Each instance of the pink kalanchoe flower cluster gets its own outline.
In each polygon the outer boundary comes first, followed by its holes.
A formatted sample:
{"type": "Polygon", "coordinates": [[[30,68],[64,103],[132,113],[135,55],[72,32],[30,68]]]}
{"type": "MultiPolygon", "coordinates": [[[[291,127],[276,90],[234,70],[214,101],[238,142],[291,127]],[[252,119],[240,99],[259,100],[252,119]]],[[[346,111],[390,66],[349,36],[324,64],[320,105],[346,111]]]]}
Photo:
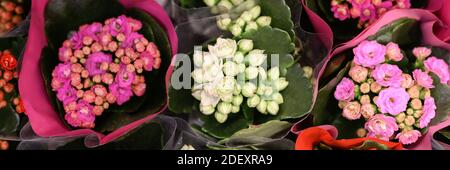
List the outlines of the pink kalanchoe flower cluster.
{"type": "Polygon", "coordinates": [[[62,102],[66,114],[65,119],[72,127],[91,128],[95,126],[95,117],[101,115],[112,104],[122,105],[128,101],[134,96],[143,96],[147,87],[144,75],[144,71],[151,71],[154,69],[159,69],[161,62],[160,53],[157,47],[154,43],[148,41],[143,35],[138,33],[142,26],[141,22],[123,15],[116,18],[112,18],[105,21],[104,24],[97,22],[81,26],[77,32],[72,33],[70,38],[64,42],[62,47],[59,50],[59,59],[62,63],[56,66],[52,73],[52,81],[51,85],[53,89],[57,94],[58,100],[62,102]]]}
{"type": "MultiPolygon", "coordinates": [[[[444,60],[431,56],[432,49],[425,47],[419,47],[415,48],[411,51],[417,61],[415,68],[411,73],[403,71],[396,63],[401,63],[405,57],[399,45],[391,42],[386,45],[382,45],[375,41],[364,41],[352,50],[355,56],[347,77],[345,77],[338,83],[334,92],[334,96],[339,102],[339,106],[342,110],[342,117],[349,120],[365,119],[366,121],[364,128],[368,137],[373,137],[382,139],[387,141],[396,139],[401,143],[407,145],[414,143],[421,137],[421,129],[427,128],[432,120],[436,115],[436,111],[437,107],[431,93],[431,89],[435,87],[431,73],[433,73],[440,78],[442,84],[447,84],[450,78],[447,65],[444,60]]],[[[366,1],[351,1],[354,3],[363,3],[366,1]]]]}
{"type": "Polygon", "coordinates": [[[334,17],[342,21],[349,19],[359,19],[358,27],[362,28],[366,27],[374,22],[382,15],[388,11],[394,9],[404,9],[411,8],[410,0],[331,0],[331,10],[334,14],[334,17]]]}

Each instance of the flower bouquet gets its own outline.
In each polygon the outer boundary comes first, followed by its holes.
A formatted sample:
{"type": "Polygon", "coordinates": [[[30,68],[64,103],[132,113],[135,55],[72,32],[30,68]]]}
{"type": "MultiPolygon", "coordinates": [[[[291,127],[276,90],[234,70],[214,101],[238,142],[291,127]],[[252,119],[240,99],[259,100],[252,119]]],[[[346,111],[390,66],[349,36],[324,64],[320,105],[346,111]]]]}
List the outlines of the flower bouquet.
{"type": "Polygon", "coordinates": [[[325,0],[321,1],[309,0],[303,0],[304,6],[316,14],[309,14],[312,15],[319,15],[329,26],[334,35],[334,41],[338,44],[350,40],[361,32],[366,28],[373,24],[384,14],[389,11],[397,9],[403,9],[422,8],[434,12],[441,8],[443,4],[443,0],[325,0]]]}
{"type": "Polygon", "coordinates": [[[176,53],[176,45],[177,41],[170,20],[161,7],[154,1],[149,0],[143,1],[70,0],[46,0],[33,4],[33,16],[28,47],[25,53],[24,67],[20,81],[21,94],[28,112],[32,128],[40,136],[48,137],[59,136],[81,136],[92,135],[97,137],[86,144],[92,146],[101,145],[118,138],[146,121],[151,119],[166,108],[166,72],[169,76],[171,72],[169,67],[172,54],[176,53]],[[26,85],[31,83],[37,84],[32,87],[26,85]]]}
{"type": "Polygon", "coordinates": [[[376,138],[385,141],[397,141],[408,148],[424,149],[430,147],[430,137],[438,130],[448,125],[448,107],[450,90],[448,86],[449,77],[448,60],[450,47],[433,36],[432,27],[437,18],[424,10],[396,10],[385,14],[381,20],[351,41],[338,48],[326,59],[327,65],[321,70],[321,88],[319,92],[317,101],[312,112],[315,125],[331,124],[335,126],[339,132],[338,139],[344,139],[362,137],[376,138]]]}
{"type": "Polygon", "coordinates": [[[14,32],[18,32],[23,31],[24,28],[20,28],[24,20],[26,20],[27,16],[29,13],[31,5],[31,0],[3,0],[1,1],[0,2],[0,35],[3,36],[8,36],[9,38],[8,34],[10,34],[14,32]],[[17,28],[18,29],[17,31],[13,31],[17,28]]]}
{"type": "Polygon", "coordinates": [[[0,139],[17,140],[21,127],[27,122],[27,118],[25,114],[23,103],[19,95],[18,85],[17,81],[19,74],[21,57],[23,50],[25,46],[25,39],[22,37],[13,37],[9,38],[0,38],[0,139]]]}
{"type": "Polygon", "coordinates": [[[175,113],[190,113],[190,124],[201,133],[220,141],[208,145],[213,149],[259,149],[264,148],[263,143],[280,142],[277,146],[290,150],[293,144],[281,139],[286,135],[291,126],[291,122],[306,115],[310,110],[313,102],[312,67],[301,67],[298,62],[301,56],[299,52],[301,39],[296,36],[291,13],[291,7],[285,1],[275,0],[264,0],[258,1],[248,0],[231,7],[229,12],[215,18],[214,26],[220,29],[222,34],[209,40],[202,46],[197,47],[188,55],[178,55],[175,63],[175,68],[169,91],[169,110],[175,113]]]}

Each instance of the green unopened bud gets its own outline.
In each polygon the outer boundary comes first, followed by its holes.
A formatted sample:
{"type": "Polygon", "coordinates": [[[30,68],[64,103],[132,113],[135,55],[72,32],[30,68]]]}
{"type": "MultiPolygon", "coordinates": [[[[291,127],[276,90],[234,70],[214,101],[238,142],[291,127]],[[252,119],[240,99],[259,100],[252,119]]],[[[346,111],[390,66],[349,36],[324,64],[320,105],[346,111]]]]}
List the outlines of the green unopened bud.
{"type": "Polygon", "coordinates": [[[405,125],[409,126],[413,126],[415,122],[415,118],[413,116],[409,115],[405,118],[404,122],[405,124],[405,125]]]}
{"type": "Polygon", "coordinates": [[[240,26],[241,28],[245,26],[246,22],[244,19],[240,18],[239,18],[235,20],[235,24],[240,26]]]}
{"type": "Polygon", "coordinates": [[[233,57],[233,61],[239,64],[243,62],[244,60],[244,54],[242,52],[238,51],[235,53],[234,59],[233,57]]]}
{"type": "Polygon", "coordinates": [[[406,114],[405,113],[401,113],[399,114],[395,117],[397,122],[397,123],[401,123],[405,120],[406,116],[406,114]]]}
{"type": "Polygon", "coordinates": [[[199,69],[195,69],[191,74],[192,77],[196,83],[202,83],[204,80],[203,70],[199,69]]]}
{"type": "Polygon", "coordinates": [[[201,51],[196,51],[198,50],[194,51],[193,57],[194,61],[194,65],[197,67],[202,67],[203,63],[203,52],[201,51]]]}
{"type": "Polygon", "coordinates": [[[246,78],[249,80],[251,80],[257,78],[258,74],[258,68],[250,66],[251,67],[247,67],[245,71],[246,78]]]}
{"type": "Polygon", "coordinates": [[[222,123],[223,123],[227,120],[228,116],[227,114],[219,113],[221,112],[216,112],[214,115],[217,121],[217,122],[222,123]]]}
{"type": "Polygon", "coordinates": [[[256,22],[260,27],[269,26],[270,26],[271,22],[271,17],[267,16],[263,16],[259,17],[256,21],[256,22]]]}
{"type": "Polygon", "coordinates": [[[233,99],[232,104],[235,106],[240,106],[242,104],[243,100],[243,96],[241,95],[236,95],[238,96],[234,96],[233,99]]]}
{"type": "Polygon", "coordinates": [[[208,106],[201,105],[200,107],[200,111],[205,115],[212,115],[210,114],[214,113],[215,109],[212,105],[206,105],[208,106]]]}
{"type": "Polygon", "coordinates": [[[407,126],[403,123],[401,123],[398,125],[400,129],[403,129],[407,126]]]}
{"type": "Polygon", "coordinates": [[[259,75],[259,80],[266,80],[267,78],[267,73],[264,68],[260,67],[258,67],[259,73],[258,71],[259,75]]]}
{"type": "Polygon", "coordinates": [[[238,42],[239,50],[240,51],[243,53],[246,53],[252,50],[253,50],[253,45],[254,47],[253,41],[248,39],[243,39],[238,42]]]}
{"type": "Polygon", "coordinates": [[[250,12],[252,16],[252,20],[254,20],[258,18],[261,14],[261,7],[258,5],[256,6],[251,9],[250,9],[249,13],[250,12]]]}
{"type": "Polygon", "coordinates": [[[258,26],[256,22],[252,21],[248,22],[247,23],[247,24],[245,28],[245,32],[248,32],[252,30],[257,30],[258,28],[258,26]]]}
{"type": "Polygon", "coordinates": [[[226,76],[231,76],[233,77],[237,75],[238,73],[239,75],[239,68],[237,64],[232,61],[227,61],[223,66],[223,71],[226,76]]]}
{"type": "Polygon", "coordinates": [[[231,113],[232,108],[232,104],[230,103],[224,102],[220,102],[217,107],[218,112],[225,114],[227,114],[231,113]]]}
{"type": "Polygon", "coordinates": [[[230,18],[223,18],[219,17],[217,21],[217,26],[222,30],[227,30],[230,25],[232,21],[230,18]]]}
{"type": "Polygon", "coordinates": [[[247,104],[250,108],[254,108],[259,104],[261,100],[259,96],[257,95],[255,95],[247,99],[247,104]]]}
{"type": "Polygon", "coordinates": [[[308,66],[302,68],[304,72],[304,76],[309,79],[312,77],[313,72],[313,68],[308,66]]]}
{"type": "Polygon", "coordinates": [[[276,93],[272,94],[272,100],[278,104],[280,104],[284,103],[284,100],[282,95],[280,94],[282,93],[276,93]]]}
{"type": "Polygon", "coordinates": [[[267,114],[267,102],[265,100],[261,100],[261,102],[256,106],[258,107],[256,107],[259,112],[263,114],[267,114]]]}
{"type": "Polygon", "coordinates": [[[240,110],[240,106],[232,106],[232,113],[238,113],[240,110]]]}
{"type": "Polygon", "coordinates": [[[412,99],[409,105],[411,105],[409,106],[416,110],[422,109],[422,101],[420,99],[416,98],[414,99],[412,99]]]}
{"type": "Polygon", "coordinates": [[[266,86],[262,84],[260,84],[257,89],[256,94],[261,95],[263,95],[265,92],[266,86]]]}
{"type": "Polygon", "coordinates": [[[264,95],[266,96],[270,96],[274,93],[274,89],[270,87],[266,87],[268,88],[265,88],[264,95]]]}
{"type": "Polygon", "coordinates": [[[247,60],[250,66],[259,66],[264,63],[264,62],[267,58],[267,56],[268,55],[264,54],[264,50],[255,49],[255,50],[250,51],[248,55],[246,56],[247,58],[247,60]]]}
{"type": "Polygon", "coordinates": [[[203,0],[205,4],[209,7],[215,6],[217,4],[218,0],[203,0]]]}
{"type": "Polygon", "coordinates": [[[423,100],[425,100],[425,98],[430,97],[431,97],[431,90],[427,88],[425,88],[420,91],[420,95],[419,98],[423,100]]]}
{"type": "Polygon", "coordinates": [[[257,89],[256,85],[250,82],[248,82],[244,84],[242,90],[242,95],[246,97],[250,97],[254,96],[257,89]]]}
{"type": "Polygon", "coordinates": [[[423,112],[422,110],[416,110],[413,115],[414,117],[414,118],[418,119],[422,116],[423,112]]]}
{"type": "Polygon", "coordinates": [[[200,101],[201,99],[201,95],[202,91],[201,90],[197,90],[192,92],[192,96],[196,99],[200,101]]]}
{"type": "Polygon", "coordinates": [[[241,93],[241,89],[242,89],[240,84],[236,84],[233,94],[234,95],[239,95],[241,93]]]}
{"type": "Polygon", "coordinates": [[[279,104],[277,104],[277,103],[273,101],[269,101],[267,105],[267,111],[272,115],[277,115],[277,114],[279,110],[279,104]]]}
{"type": "Polygon", "coordinates": [[[276,90],[281,91],[285,89],[288,85],[289,84],[288,81],[285,80],[285,78],[279,78],[275,83],[275,88],[276,90]]]}
{"type": "Polygon", "coordinates": [[[268,72],[268,79],[271,80],[275,80],[279,79],[280,75],[280,72],[279,67],[275,67],[271,68],[268,72]]]}
{"type": "Polygon", "coordinates": [[[232,102],[233,98],[233,95],[231,94],[224,94],[226,95],[221,95],[220,98],[222,101],[227,102],[232,102]]]}
{"type": "Polygon", "coordinates": [[[248,11],[245,11],[241,14],[240,19],[241,17],[244,21],[248,22],[252,20],[253,18],[252,14],[248,11]]]}
{"type": "Polygon", "coordinates": [[[234,3],[232,4],[236,6],[242,3],[244,0],[231,0],[231,2],[234,3]]]}
{"type": "Polygon", "coordinates": [[[407,115],[413,115],[414,114],[414,110],[412,108],[408,108],[406,111],[407,115]]]}
{"type": "Polygon", "coordinates": [[[233,7],[233,5],[230,1],[226,0],[222,0],[216,5],[224,8],[227,10],[231,10],[233,7]]]}
{"type": "MultiPolygon", "coordinates": [[[[241,63],[238,65],[239,69],[239,73],[244,73],[246,69],[246,67],[244,63],[241,63]]],[[[245,75],[244,76],[245,78],[245,75]]]]}
{"type": "Polygon", "coordinates": [[[231,26],[230,26],[229,30],[233,35],[233,36],[237,37],[238,36],[242,33],[242,29],[241,26],[240,26],[236,24],[235,24],[231,26]]]}

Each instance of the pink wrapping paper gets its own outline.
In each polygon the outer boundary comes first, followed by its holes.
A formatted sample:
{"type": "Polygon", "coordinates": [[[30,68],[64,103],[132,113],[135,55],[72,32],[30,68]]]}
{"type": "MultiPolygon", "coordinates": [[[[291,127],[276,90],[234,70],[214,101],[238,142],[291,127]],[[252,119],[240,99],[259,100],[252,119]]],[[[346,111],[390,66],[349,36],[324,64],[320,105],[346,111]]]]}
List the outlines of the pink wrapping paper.
{"type": "MultiPolygon", "coordinates": [[[[352,40],[346,43],[341,44],[340,46],[333,50],[333,52],[326,58],[324,62],[327,63],[329,62],[331,58],[345,51],[355,47],[361,42],[366,39],[370,36],[377,33],[379,29],[388,24],[396,20],[403,18],[409,18],[417,20],[421,22],[422,36],[422,43],[433,46],[444,48],[450,51],[450,44],[447,43],[439,39],[433,32],[433,26],[437,24],[442,24],[438,18],[430,12],[426,10],[418,9],[406,9],[404,10],[394,10],[387,13],[376,22],[361,33],[352,40]]],[[[450,125],[450,119],[447,120],[437,125],[430,127],[428,132],[414,145],[407,147],[408,149],[421,150],[428,150],[432,149],[431,142],[434,133],[441,129],[446,127],[450,125]]],[[[327,67],[322,67],[319,73],[319,77],[322,75],[326,68],[327,67]]]]}
{"type": "Polygon", "coordinates": [[[439,11],[435,12],[436,15],[441,19],[444,24],[443,26],[436,25],[435,28],[435,32],[438,37],[442,40],[447,42],[450,43],[450,1],[446,0],[448,1],[445,1],[442,7],[439,11]]]}
{"type": "MultiPolygon", "coordinates": [[[[29,119],[31,125],[36,134],[42,137],[71,137],[93,135],[98,138],[98,143],[91,146],[105,144],[118,138],[142,124],[152,119],[167,108],[167,101],[163,108],[156,113],[122,127],[107,135],[102,134],[89,129],[70,130],[63,124],[62,120],[58,114],[53,108],[46,92],[39,65],[41,56],[41,50],[46,46],[47,42],[44,29],[44,11],[48,0],[33,0],[31,11],[31,20],[29,36],[26,46],[26,50],[24,54],[23,67],[20,74],[19,83],[20,94],[22,97],[29,119]]],[[[177,50],[178,40],[173,26],[169,17],[158,3],[153,0],[119,0],[127,8],[138,8],[149,13],[160,23],[167,33],[171,44],[172,54],[176,54],[177,50]]],[[[166,81],[167,83],[174,68],[171,65],[166,74],[166,81]]],[[[166,82],[166,88],[168,85],[166,82]]]]}

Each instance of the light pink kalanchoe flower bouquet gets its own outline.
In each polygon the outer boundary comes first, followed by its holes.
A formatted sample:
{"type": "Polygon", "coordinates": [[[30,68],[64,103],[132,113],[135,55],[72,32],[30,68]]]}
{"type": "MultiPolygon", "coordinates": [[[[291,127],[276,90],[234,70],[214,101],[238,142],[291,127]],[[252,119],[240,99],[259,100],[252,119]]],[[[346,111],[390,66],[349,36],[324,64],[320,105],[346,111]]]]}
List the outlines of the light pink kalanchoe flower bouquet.
{"type": "Polygon", "coordinates": [[[153,42],[149,42],[143,35],[137,32],[143,27],[140,21],[122,15],[118,17],[106,20],[104,24],[97,22],[81,26],[77,32],[73,33],[69,39],[64,41],[63,45],[59,50],[59,60],[61,63],[53,70],[51,88],[56,92],[58,100],[63,103],[64,111],[66,112],[65,119],[72,127],[89,128],[94,128],[96,116],[101,116],[104,111],[112,105],[122,105],[128,101],[134,96],[143,96],[147,88],[144,72],[159,68],[161,63],[160,53],[157,47],[153,42]]]}
{"type": "Polygon", "coordinates": [[[410,52],[414,57],[415,62],[406,66],[400,63],[405,63],[407,50],[403,52],[397,44],[391,42],[386,45],[380,44],[375,41],[362,41],[353,51],[355,56],[348,74],[349,77],[343,78],[336,88],[334,96],[339,102],[339,106],[342,110],[342,116],[349,120],[365,119],[364,132],[359,134],[362,137],[373,137],[388,141],[398,140],[402,144],[407,145],[415,143],[425,132],[431,121],[436,115],[436,105],[435,100],[432,96],[432,90],[438,83],[447,84],[450,78],[449,67],[445,61],[432,55],[432,49],[425,47],[416,47],[410,52]],[[440,82],[434,82],[439,78],[440,82]],[[433,79],[434,74],[437,78],[433,79]]]}

